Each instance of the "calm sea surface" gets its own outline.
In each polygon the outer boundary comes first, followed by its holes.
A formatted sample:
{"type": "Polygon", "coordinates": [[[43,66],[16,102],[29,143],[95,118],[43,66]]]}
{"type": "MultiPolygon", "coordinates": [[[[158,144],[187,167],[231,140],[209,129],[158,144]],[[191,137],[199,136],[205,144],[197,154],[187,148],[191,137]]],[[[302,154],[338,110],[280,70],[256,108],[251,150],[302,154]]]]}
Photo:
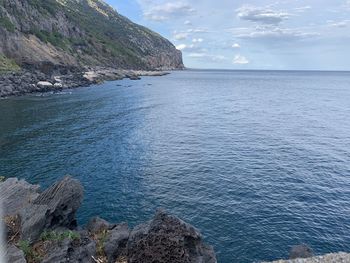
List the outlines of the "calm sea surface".
{"type": "Polygon", "coordinates": [[[113,222],[127,221],[133,226],[150,218],[158,207],[162,207],[196,226],[203,234],[207,242],[214,246],[220,263],[249,262],[287,257],[290,246],[306,242],[318,253],[341,251],[350,252],[350,73],[332,72],[209,71],[184,71],[161,77],[146,77],[139,81],[123,80],[57,94],[34,95],[0,100],[0,175],[14,176],[47,186],[68,173],[81,180],[85,188],[85,199],[78,216],[81,223],[85,223],[90,216],[99,215],[113,222]]]}

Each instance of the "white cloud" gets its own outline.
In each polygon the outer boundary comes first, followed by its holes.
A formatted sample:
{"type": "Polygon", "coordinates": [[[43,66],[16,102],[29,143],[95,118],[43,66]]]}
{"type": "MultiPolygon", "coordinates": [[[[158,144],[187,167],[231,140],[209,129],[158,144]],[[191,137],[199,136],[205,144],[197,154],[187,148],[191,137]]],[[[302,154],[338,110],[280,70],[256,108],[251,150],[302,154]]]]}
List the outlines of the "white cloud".
{"type": "Polygon", "coordinates": [[[343,21],[338,22],[330,21],[329,22],[329,26],[331,27],[344,28],[348,26],[349,20],[345,20],[343,21]]]}
{"type": "Polygon", "coordinates": [[[191,53],[187,56],[194,58],[202,58],[207,56],[207,54],[203,53],[191,53]]]}
{"type": "Polygon", "coordinates": [[[240,47],[241,46],[237,43],[234,43],[232,46],[232,48],[239,49],[240,47]]]}
{"type": "Polygon", "coordinates": [[[186,20],[184,23],[184,25],[189,25],[187,26],[192,25],[191,21],[187,20],[186,20]]]}
{"type": "Polygon", "coordinates": [[[196,43],[202,43],[204,40],[201,38],[195,38],[191,40],[193,41],[191,42],[196,43]]]}
{"type": "Polygon", "coordinates": [[[202,47],[200,47],[195,44],[180,44],[176,46],[177,49],[182,51],[196,53],[203,53],[207,52],[207,49],[206,49],[202,47]]]}
{"type": "Polygon", "coordinates": [[[177,49],[182,51],[183,50],[187,48],[187,45],[185,44],[179,44],[181,45],[177,45],[176,48],[177,49]]]}
{"type": "Polygon", "coordinates": [[[245,64],[249,64],[249,60],[245,57],[241,55],[237,55],[234,57],[233,64],[239,64],[243,65],[245,64]]]}
{"type": "Polygon", "coordinates": [[[262,23],[263,24],[276,25],[280,23],[291,15],[285,12],[277,11],[276,11],[269,8],[263,8],[245,5],[241,7],[236,10],[237,14],[238,17],[242,20],[244,20],[252,22],[262,23]]]}
{"type": "Polygon", "coordinates": [[[183,40],[187,38],[188,37],[188,33],[184,33],[183,32],[179,33],[175,33],[174,38],[174,39],[179,40],[183,40]]]}
{"type": "Polygon", "coordinates": [[[188,4],[184,2],[166,2],[168,3],[161,4],[147,9],[144,13],[144,17],[149,20],[158,21],[163,21],[168,19],[171,17],[176,17],[188,15],[194,12],[195,10],[188,4]]]}
{"type": "Polygon", "coordinates": [[[202,28],[191,28],[193,29],[188,29],[187,32],[190,33],[208,33],[210,32],[206,29],[202,28]]]}
{"type": "Polygon", "coordinates": [[[276,28],[269,29],[265,28],[256,28],[256,30],[252,32],[248,33],[242,33],[236,36],[236,37],[244,39],[255,39],[267,41],[294,41],[308,38],[315,37],[320,35],[319,33],[309,32],[304,32],[294,29],[290,29],[280,28],[276,27],[276,28]]]}
{"type": "Polygon", "coordinates": [[[193,52],[195,53],[190,53],[188,56],[191,58],[199,59],[203,60],[209,60],[215,62],[222,62],[227,60],[227,58],[225,56],[221,55],[214,55],[203,52],[193,52]]]}
{"type": "Polygon", "coordinates": [[[300,7],[294,8],[295,11],[299,13],[303,13],[311,9],[313,7],[309,6],[304,6],[300,7]]]}

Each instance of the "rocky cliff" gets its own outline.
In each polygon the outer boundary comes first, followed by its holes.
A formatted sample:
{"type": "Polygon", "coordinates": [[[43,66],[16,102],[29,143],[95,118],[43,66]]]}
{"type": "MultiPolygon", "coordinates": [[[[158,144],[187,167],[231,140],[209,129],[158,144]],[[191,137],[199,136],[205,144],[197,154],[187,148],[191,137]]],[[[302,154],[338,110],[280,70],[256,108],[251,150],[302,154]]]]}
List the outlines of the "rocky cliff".
{"type": "Polygon", "coordinates": [[[101,66],[106,67],[124,69],[165,70],[183,68],[182,55],[170,42],[156,33],[142,26],[136,24],[119,14],[102,0],[0,0],[0,70],[15,69],[19,66],[23,68],[32,68],[44,70],[48,67],[76,68],[101,66]]]}

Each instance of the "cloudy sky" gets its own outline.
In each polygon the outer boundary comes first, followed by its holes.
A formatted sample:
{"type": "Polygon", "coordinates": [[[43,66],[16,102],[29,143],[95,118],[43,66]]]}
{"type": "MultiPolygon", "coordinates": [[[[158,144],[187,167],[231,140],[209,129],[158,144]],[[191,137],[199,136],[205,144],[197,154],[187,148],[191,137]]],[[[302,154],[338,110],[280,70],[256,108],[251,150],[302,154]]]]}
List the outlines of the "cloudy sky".
{"type": "Polygon", "coordinates": [[[350,0],[252,0],[248,1],[238,0],[180,0],[176,1],[164,0],[106,0],[109,4],[116,8],[118,12],[128,17],[135,22],[144,25],[161,34],[173,42],[175,46],[183,52],[185,66],[192,68],[261,69],[309,69],[332,70],[350,70],[350,0]]]}

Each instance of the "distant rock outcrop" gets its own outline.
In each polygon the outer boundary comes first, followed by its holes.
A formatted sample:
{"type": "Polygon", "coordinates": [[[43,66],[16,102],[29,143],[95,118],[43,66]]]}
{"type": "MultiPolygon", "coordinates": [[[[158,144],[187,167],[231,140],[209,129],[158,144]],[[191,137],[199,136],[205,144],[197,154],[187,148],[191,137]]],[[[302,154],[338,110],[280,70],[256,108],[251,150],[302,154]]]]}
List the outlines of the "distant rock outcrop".
{"type": "Polygon", "coordinates": [[[70,177],[66,177],[46,190],[40,193],[39,188],[22,180],[10,179],[0,183],[0,196],[5,206],[5,215],[4,220],[7,231],[7,255],[9,262],[23,263],[40,262],[46,263],[53,262],[109,262],[113,263],[117,262],[144,263],[152,262],[165,263],[217,263],[213,248],[203,243],[201,234],[192,226],[178,218],[163,211],[158,211],[154,218],[147,223],[137,226],[131,231],[126,223],[112,224],[98,217],[91,219],[84,230],[76,225],[75,214],[82,201],[83,195],[83,188],[78,181],[70,177]]]}

